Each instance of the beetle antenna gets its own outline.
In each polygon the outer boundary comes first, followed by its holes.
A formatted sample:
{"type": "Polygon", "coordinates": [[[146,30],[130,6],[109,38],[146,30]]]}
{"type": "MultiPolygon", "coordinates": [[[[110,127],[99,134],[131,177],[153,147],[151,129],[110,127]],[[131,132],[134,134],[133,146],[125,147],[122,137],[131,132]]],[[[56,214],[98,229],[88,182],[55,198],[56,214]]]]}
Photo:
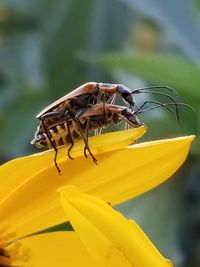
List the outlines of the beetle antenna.
{"type": "Polygon", "coordinates": [[[180,100],[178,95],[175,89],[172,88],[167,86],[149,86],[151,87],[146,87],[139,89],[134,89],[136,90],[132,91],[132,94],[146,93],[150,93],[159,95],[167,97],[173,101],[175,106],[177,117],[178,121],[180,121],[179,114],[178,106],[176,105],[177,101],[175,100],[180,100]],[[168,90],[174,93],[176,97],[176,99],[170,95],[167,94],[162,92],[159,92],[151,90],[152,89],[160,89],[158,88],[163,88],[168,90]]]}
{"type": "Polygon", "coordinates": [[[140,92],[144,90],[161,89],[165,89],[171,92],[173,92],[174,95],[178,97],[179,96],[177,92],[174,88],[167,86],[149,86],[147,87],[146,87],[135,89],[132,91],[132,94],[142,93],[140,92]]]}
{"type": "MultiPolygon", "coordinates": [[[[178,115],[177,116],[177,111],[175,111],[172,109],[166,104],[160,103],[161,102],[147,100],[147,101],[144,102],[135,113],[135,115],[141,114],[141,113],[152,110],[159,107],[163,107],[169,110],[175,117],[179,123],[180,124],[181,124],[180,121],[180,119],[178,115]],[[149,103],[157,104],[157,105],[146,109],[142,109],[146,104],[150,104],[149,103]]],[[[174,105],[174,103],[170,103],[173,105],[174,105]]]]}
{"type": "MultiPolygon", "coordinates": [[[[157,106],[151,107],[147,109],[149,110],[163,106],[167,106],[174,105],[174,103],[164,103],[164,104],[159,102],[153,101],[147,101],[148,103],[151,102],[158,104],[157,106]]],[[[180,102],[176,102],[176,104],[180,106],[184,106],[188,108],[194,112],[195,112],[195,110],[191,105],[184,103],[180,102]]],[[[141,106],[139,109],[140,112],[141,108],[141,106]]],[[[143,104],[142,106],[144,106],[143,104]]],[[[145,110],[147,110],[146,108],[145,110]]],[[[136,112],[137,114],[137,111],[136,112]]]]}
{"type": "MultiPolygon", "coordinates": [[[[159,107],[163,107],[167,108],[170,112],[172,112],[178,121],[181,126],[181,123],[179,117],[178,117],[176,112],[174,112],[174,110],[168,107],[174,105],[174,103],[167,103],[163,104],[158,102],[152,101],[148,101],[149,104],[149,102],[159,104],[157,105],[146,109],[142,109],[142,108],[145,104],[145,103],[140,107],[138,111],[135,112],[135,115],[141,114],[148,111],[159,108],[159,107]]],[[[176,105],[184,106],[192,110],[192,111],[196,111],[192,108],[193,107],[189,105],[181,102],[177,102],[176,105]]]]}

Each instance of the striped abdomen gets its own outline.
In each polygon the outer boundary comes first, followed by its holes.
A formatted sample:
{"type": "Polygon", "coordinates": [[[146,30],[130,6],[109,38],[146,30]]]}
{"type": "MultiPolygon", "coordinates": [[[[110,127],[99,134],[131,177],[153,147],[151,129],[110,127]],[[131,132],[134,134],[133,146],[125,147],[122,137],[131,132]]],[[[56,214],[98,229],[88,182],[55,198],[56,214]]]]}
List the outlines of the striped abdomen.
{"type": "MultiPolygon", "coordinates": [[[[49,129],[48,130],[52,141],[55,146],[58,147],[66,144],[70,144],[70,139],[69,134],[67,128],[67,124],[66,122],[59,125],[57,125],[49,129]]],[[[33,139],[31,143],[36,145],[36,146],[40,148],[43,147],[48,148],[52,148],[51,142],[50,141],[42,126],[40,124],[35,134],[35,138],[33,139]]],[[[81,135],[77,129],[77,127],[73,127],[71,124],[70,128],[70,132],[73,139],[78,139],[82,136],[81,135]]]]}

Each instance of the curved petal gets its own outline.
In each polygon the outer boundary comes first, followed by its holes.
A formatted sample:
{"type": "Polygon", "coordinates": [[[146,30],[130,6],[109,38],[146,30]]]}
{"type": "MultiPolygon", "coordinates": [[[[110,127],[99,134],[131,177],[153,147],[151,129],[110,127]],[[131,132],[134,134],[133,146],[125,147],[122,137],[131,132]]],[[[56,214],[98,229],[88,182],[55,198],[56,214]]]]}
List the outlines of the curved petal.
{"type": "MultiPolygon", "coordinates": [[[[157,186],[165,181],[170,177],[178,170],[185,160],[189,151],[191,143],[195,136],[187,136],[183,137],[146,142],[132,145],[127,147],[127,149],[122,150],[117,154],[112,155],[112,160],[110,163],[110,168],[112,171],[106,179],[90,188],[87,183],[81,188],[81,191],[98,196],[102,199],[107,201],[113,205],[119,204],[137,196],[157,186]],[[117,161],[117,167],[115,166],[117,161]]],[[[106,175],[103,170],[101,170],[104,175],[106,175]]]]}
{"type": "MultiPolygon", "coordinates": [[[[59,201],[55,192],[58,187],[65,185],[73,184],[77,186],[80,190],[90,194],[93,194],[109,202],[113,205],[125,201],[154,187],[166,180],[170,176],[181,166],[187,155],[191,142],[194,136],[186,137],[150,142],[123,148],[113,151],[98,154],[99,164],[96,166],[90,161],[80,157],[73,161],[69,160],[63,160],[60,165],[64,175],[58,177],[54,165],[44,170],[34,174],[30,177],[14,191],[10,193],[4,201],[0,205],[1,212],[0,215],[0,222],[4,221],[4,225],[1,223],[8,231],[16,232],[19,237],[60,223],[66,220],[59,206],[59,201]]],[[[47,152],[43,157],[39,155],[39,159],[45,161],[47,152]]],[[[7,169],[7,174],[14,179],[13,173],[9,173],[7,169]]]]}
{"type": "Polygon", "coordinates": [[[114,210],[106,203],[95,197],[84,194],[75,189],[73,186],[68,186],[60,189],[61,197],[61,202],[65,212],[77,234],[96,263],[100,266],[111,266],[115,267],[116,262],[118,262],[118,266],[124,266],[145,267],[167,267],[172,266],[171,263],[164,258],[143,232],[141,228],[133,221],[128,220],[118,212],[114,210]],[[115,254],[116,260],[113,259],[115,254]]]}
{"type": "MultiPolygon", "coordinates": [[[[84,144],[82,140],[78,140],[76,141],[72,150],[72,155],[75,160],[74,161],[70,160],[67,156],[67,148],[68,147],[64,146],[59,149],[58,158],[58,162],[61,166],[62,175],[60,178],[59,176],[53,161],[55,153],[53,149],[39,153],[28,156],[15,159],[8,162],[1,166],[0,167],[0,195],[1,197],[0,202],[9,195],[12,191],[16,190],[25,183],[32,179],[34,177],[45,175],[51,173],[51,176],[61,180],[61,178],[67,179],[71,174],[74,164],[70,169],[70,165],[74,163],[76,165],[78,159],[80,158],[85,163],[85,167],[81,170],[83,171],[88,168],[94,165],[91,159],[89,159],[86,161],[83,154],[84,144]],[[68,164],[67,168],[64,164],[68,164]]],[[[124,147],[129,145],[146,133],[146,127],[140,127],[124,131],[120,131],[104,134],[98,136],[94,136],[89,138],[89,144],[92,151],[97,157],[98,160],[98,155],[104,153],[118,150],[124,147]]]]}
{"type": "MultiPolygon", "coordinates": [[[[15,233],[16,237],[20,237],[50,226],[63,222],[63,214],[59,208],[60,204],[57,196],[56,189],[63,185],[77,183],[84,183],[91,179],[91,174],[89,178],[84,174],[89,168],[95,176],[98,171],[98,167],[93,163],[91,159],[86,160],[83,154],[84,142],[78,140],[73,149],[73,157],[77,159],[73,161],[67,157],[67,148],[65,147],[59,149],[58,161],[61,166],[63,176],[59,176],[53,161],[54,155],[54,151],[50,150],[37,154],[13,160],[5,164],[0,167],[0,211],[0,230],[3,228],[5,235],[10,232],[15,233]]],[[[91,137],[89,140],[90,147],[94,154],[98,156],[103,154],[103,159],[107,157],[107,152],[116,152],[141,137],[146,131],[146,127],[141,127],[125,131],[121,131],[105,134],[99,136],[91,137]]]]}
{"type": "Polygon", "coordinates": [[[47,267],[61,267],[65,266],[72,267],[87,267],[96,266],[91,257],[90,257],[82,243],[80,241],[75,232],[55,232],[53,233],[49,233],[32,236],[28,237],[10,245],[7,249],[10,252],[12,261],[12,266],[24,266],[47,267]]]}

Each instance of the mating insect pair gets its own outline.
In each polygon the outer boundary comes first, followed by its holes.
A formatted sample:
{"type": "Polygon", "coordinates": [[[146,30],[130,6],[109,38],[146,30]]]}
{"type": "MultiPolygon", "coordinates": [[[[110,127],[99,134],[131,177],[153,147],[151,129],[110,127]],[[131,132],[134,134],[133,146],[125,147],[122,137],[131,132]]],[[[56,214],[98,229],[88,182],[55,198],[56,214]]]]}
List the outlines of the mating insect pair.
{"type": "Polygon", "coordinates": [[[49,105],[38,114],[36,118],[40,119],[40,124],[37,129],[35,136],[31,143],[39,147],[53,148],[55,151],[54,161],[57,169],[60,173],[60,170],[56,162],[58,150],[58,146],[66,144],[70,145],[68,149],[68,157],[72,159],[70,152],[74,144],[74,139],[83,138],[85,144],[84,155],[88,151],[94,162],[98,163],[91,151],[88,142],[89,131],[94,130],[100,130],[112,122],[116,124],[123,120],[133,127],[138,127],[143,124],[139,122],[137,115],[154,108],[162,106],[174,113],[179,121],[178,104],[175,98],[165,93],[156,91],[156,89],[161,88],[175,93],[174,89],[164,86],[155,86],[131,90],[125,86],[120,84],[112,84],[91,82],[83,85],[49,105]],[[170,99],[172,102],[167,104],[163,104],[159,102],[151,101],[146,101],[138,108],[132,95],[142,93],[151,93],[149,92],[164,96],[170,99]],[[117,96],[120,96],[129,107],[115,105],[117,96]],[[148,103],[153,103],[157,105],[149,108],[143,109],[148,103]],[[175,113],[169,106],[174,104],[175,108],[175,113]]]}

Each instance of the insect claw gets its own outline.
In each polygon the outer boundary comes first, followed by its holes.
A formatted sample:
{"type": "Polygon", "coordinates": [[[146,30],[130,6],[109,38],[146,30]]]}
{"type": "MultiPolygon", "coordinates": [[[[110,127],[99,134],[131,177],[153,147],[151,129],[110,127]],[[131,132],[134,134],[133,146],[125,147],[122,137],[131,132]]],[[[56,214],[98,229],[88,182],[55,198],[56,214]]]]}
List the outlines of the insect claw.
{"type": "Polygon", "coordinates": [[[93,158],[93,162],[96,164],[94,165],[98,165],[98,162],[96,158],[95,157],[91,157],[93,158]]]}
{"type": "Polygon", "coordinates": [[[69,159],[74,160],[74,159],[75,158],[71,157],[70,152],[68,149],[68,155],[69,159]]]}
{"type": "Polygon", "coordinates": [[[70,147],[68,149],[68,155],[69,159],[73,160],[74,158],[71,157],[70,153],[72,148],[74,144],[72,139],[71,138],[72,141],[70,147]]]}
{"type": "Polygon", "coordinates": [[[88,158],[87,154],[86,150],[87,151],[86,147],[84,147],[84,155],[86,159],[88,158]]]}
{"type": "Polygon", "coordinates": [[[55,149],[54,162],[56,168],[59,174],[60,175],[61,175],[61,171],[57,163],[57,157],[58,151],[56,147],[55,149]]]}
{"type": "Polygon", "coordinates": [[[61,170],[56,162],[55,161],[55,166],[57,170],[59,175],[61,176],[61,170]]]}

